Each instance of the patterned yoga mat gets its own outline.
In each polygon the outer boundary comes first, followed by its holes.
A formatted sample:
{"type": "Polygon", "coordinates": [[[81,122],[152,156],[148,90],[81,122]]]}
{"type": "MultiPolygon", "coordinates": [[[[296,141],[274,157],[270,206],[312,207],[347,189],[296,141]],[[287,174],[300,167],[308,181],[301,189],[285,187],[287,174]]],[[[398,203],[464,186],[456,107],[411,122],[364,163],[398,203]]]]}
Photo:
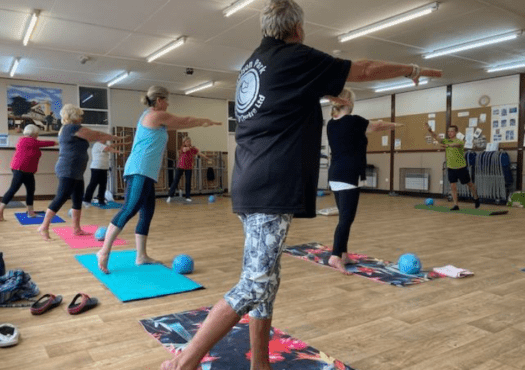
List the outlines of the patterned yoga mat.
{"type": "MultiPolygon", "coordinates": [[[[272,327],[270,335],[270,360],[273,370],[355,370],[340,361],[332,358],[301,341],[277,329],[272,327]]],[[[169,351],[175,354],[182,350],[194,335],[210,311],[210,306],[201,309],[172,314],[139,321],[146,331],[157,340],[169,351]]],[[[245,315],[237,325],[221,340],[217,343],[201,362],[201,370],[216,370],[249,369],[251,357],[249,335],[249,316],[245,315]]]]}
{"type": "MultiPolygon", "coordinates": [[[[441,276],[433,271],[422,271],[418,274],[404,274],[400,272],[396,264],[375,258],[362,254],[356,254],[348,253],[348,257],[358,263],[354,264],[347,264],[345,267],[347,271],[355,275],[361,276],[378,282],[400,287],[422,283],[441,276]]],[[[328,264],[332,249],[315,242],[306,244],[286,247],[284,253],[331,268],[328,264]]]]}

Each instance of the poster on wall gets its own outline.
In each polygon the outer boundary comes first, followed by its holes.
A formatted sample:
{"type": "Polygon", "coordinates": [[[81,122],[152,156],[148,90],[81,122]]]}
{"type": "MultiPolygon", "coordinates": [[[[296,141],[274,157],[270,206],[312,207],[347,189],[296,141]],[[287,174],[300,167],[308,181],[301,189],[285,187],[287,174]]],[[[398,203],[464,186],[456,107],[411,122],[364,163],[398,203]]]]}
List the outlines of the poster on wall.
{"type": "Polygon", "coordinates": [[[492,108],[492,123],[491,138],[493,143],[501,143],[516,142],[518,135],[518,129],[517,125],[518,121],[518,105],[500,105],[492,108]]]}
{"type": "Polygon", "coordinates": [[[29,86],[11,85],[7,87],[8,131],[9,135],[21,135],[25,127],[29,124],[34,124],[40,128],[40,136],[57,136],[61,126],[60,113],[62,106],[62,89],[35,87],[29,86]]]}

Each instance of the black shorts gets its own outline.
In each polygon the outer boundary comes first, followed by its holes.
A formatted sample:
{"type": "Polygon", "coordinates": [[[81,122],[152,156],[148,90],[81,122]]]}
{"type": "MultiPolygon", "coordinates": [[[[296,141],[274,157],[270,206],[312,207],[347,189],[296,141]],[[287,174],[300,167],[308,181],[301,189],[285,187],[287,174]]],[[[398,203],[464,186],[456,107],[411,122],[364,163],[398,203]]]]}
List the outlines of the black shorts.
{"type": "Polygon", "coordinates": [[[458,179],[462,184],[467,184],[472,181],[471,180],[469,172],[467,168],[468,167],[462,167],[464,168],[454,169],[448,168],[448,178],[450,183],[457,183],[458,179]]]}

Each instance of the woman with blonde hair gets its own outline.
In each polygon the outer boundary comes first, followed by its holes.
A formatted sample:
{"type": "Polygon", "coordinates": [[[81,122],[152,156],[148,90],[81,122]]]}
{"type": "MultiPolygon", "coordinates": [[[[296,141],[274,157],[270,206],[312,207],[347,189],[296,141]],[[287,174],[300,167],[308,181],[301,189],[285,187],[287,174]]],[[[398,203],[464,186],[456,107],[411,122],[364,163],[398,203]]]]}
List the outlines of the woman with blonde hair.
{"type": "Polygon", "coordinates": [[[0,221],[4,221],[3,213],[5,208],[10,201],[23,184],[26,189],[26,199],[27,213],[28,217],[36,217],[33,207],[35,188],[35,179],[34,175],[37,171],[40,158],[42,154],[40,148],[57,145],[57,142],[51,141],[37,140],[40,131],[38,127],[32,123],[24,127],[23,133],[24,137],[20,138],[17,143],[14,155],[11,162],[11,169],[13,173],[13,179],[10,187],[3,197],[0,206],[0,221]]]}
{"type": "Polygon", "coordinates": [[[155,207],[155,188],[168,138],[167,130],[183,129],[202,126],[219,125],[222,124],[205,118],[181,117],[167,112],[169,93],[166,88],[159,86],[152,86],[141,100],[147,107],[139,118],[131,152],[126,162],[124,173],[124,178],[126,182],[125,203],[123,207],[115,216],[108,227],[102,249],[97,253],[98,267],[104,273],[109,273],[108,264],[112,244],[129,220],[139,212],[139,218],[135,233],[136,247],[137,251],[136,260],[137,265],[154,263],[158,262],[148,256],[146,252],[147,238],[155,207]]]}
{"type": "Polygon", "coordinates": [[[72,200],[72,221],[75,235],[86,235],[80,226],[80,222],[82,203],[84,192],[84,173],[86,169],[89,157],[87,151],[89,147],[89,142],[104,140],[122,140],[122,138],[98,131],[92,130],[81,125],[83,113],[82,109],[71,104],[65,104],[60,112],[63,125],[59,132],[59,157],[55,167],[55,171],[59,181],[57,193],[47,210],[43,223],[38,230],[45,240],[50,240],[49,229],[50,223],[52,219],[70,197],[72,200]]]}
{"type": "Polygon", "coordinates": [[[327,125],[327,134],[332,158],[329,170],[329,184],[334,194],[339,214],[339,221],[334,234],[333,251],[328,263],[343,273],[348,274],[345,268],[345,263],[351,263],[347,256],[347,247],[351,226],[355,218],[359,199],[361,182],[366,179],[366,153],[368,141],[366,135],[370,132],[389,130],[393,130],[402,124],[387,122],[381,120],[370,121],[360,116],[351,114],[354,107],[355,95],[352,90],[345,88],[338,97],[347,103],[336,102],[332,104],[331,119],[327,125]]]}

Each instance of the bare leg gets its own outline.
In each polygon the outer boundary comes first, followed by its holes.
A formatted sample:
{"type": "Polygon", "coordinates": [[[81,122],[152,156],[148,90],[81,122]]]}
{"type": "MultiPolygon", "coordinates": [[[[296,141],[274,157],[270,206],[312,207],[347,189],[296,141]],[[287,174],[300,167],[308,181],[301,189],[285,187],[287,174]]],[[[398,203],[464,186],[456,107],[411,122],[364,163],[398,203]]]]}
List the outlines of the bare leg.
{"type": "Polygon", "coordinates": [[[122,230],[111,223],[110,223],[107,228],[103,246],[96,255],[97,255],[98,266],[100,270],[106,274],[109,274],[108,265],[109,257],[113,243],[122,230]]]}
{"type": "Polygon", "coordinates": [[[240,316],[228,305],[224,299],[221,299],[213,308],[199,330],[186,348],[172,360],[163,362],[160,370],[197,370],[201,360],[219,340],[223,338],[240,319],[240,316]]]}
{"type": "Polygon", "coordinates": [[[5,221],[3,214],[4,210],[6,206],[6,204],[2,203],[0,203],[0,221],[5,221]]]}
{"type": "Polygon", "coordinates": [[[147,236],[148,235],[135,234],[136,246],[137,251],[136,258],[136,265],[150,264],[161,263],[161,262],[153,259],[148,256],[146,252],[147,236]]]}
{"type": "Polygon", "coordinates": [[[260,319],[250,318],[249,328],[250,330],[250,336],[251,352],[252,354],[250,370],[271,370],[269,359],[269,350],[270,332],[272,319],[260,319]]]}
{"type": "Polygon", "coordinates": [[[42,225],[37,229],[38,231],[44,239],[45,240],[51,240],[49,232],[49,228],[51,221],[56,214],[55,212],[50,209],[47,209],[42,225]]]}
{"type": "Polygon", "coordinates": [[[86,232],[81,229],[80,222],[81,214],[82,210],[80,209],[81,210],[72,209],[72,222],[74,231],[74,235],[88,235],[90,234],[86,232]]]}
{"type": "Polygon", "coordinates": [[[455,206],[458,206],[458,202],[457,187],[457,183],[451,183],[451,190],[453,201],[455,206]]]}

